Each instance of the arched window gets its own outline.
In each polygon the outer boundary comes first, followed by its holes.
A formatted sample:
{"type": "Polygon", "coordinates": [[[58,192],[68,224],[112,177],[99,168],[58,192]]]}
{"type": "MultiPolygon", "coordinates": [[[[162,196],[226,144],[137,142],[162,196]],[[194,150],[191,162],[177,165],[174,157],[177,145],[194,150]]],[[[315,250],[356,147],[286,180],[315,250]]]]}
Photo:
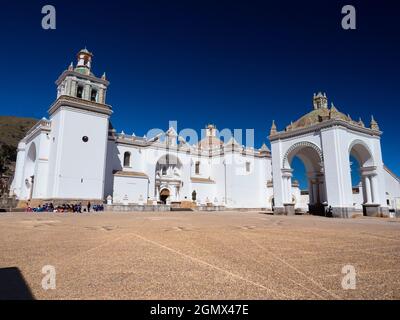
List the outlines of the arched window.
{"type": "Polygon", "coordinates": [[[129,152],[125,152],[124,155],[124,167],[130,167],[130,163],[131,153],[129,152]]]}
{"type": "Polygon", "coordinates": [[[200,174],[200,161],[197,161],[195,164],[195,174],[200,174]]]}
{"type": "Polygon", "coordinates": [[[97,102],[97,97],[98,93],[96,89],[92,89],[91,92],[91,101],[96,102],[97,102]]]}
{"type": "Polygon", "coordinates": [[[76,95],[78,98],[82,98],[83,96],[83,91],[84,89],[82,85],[78,85],[76,95]]]}

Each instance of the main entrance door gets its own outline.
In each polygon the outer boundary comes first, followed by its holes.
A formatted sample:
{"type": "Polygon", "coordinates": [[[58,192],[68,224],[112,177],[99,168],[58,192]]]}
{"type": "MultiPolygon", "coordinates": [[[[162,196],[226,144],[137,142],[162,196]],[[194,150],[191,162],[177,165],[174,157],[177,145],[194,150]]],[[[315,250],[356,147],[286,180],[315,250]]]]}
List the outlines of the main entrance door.
{"type": "Polygon", "coordinates": [[[164,204],[166,204],[166,202],[170,195],[170,190],[165,188],[161,190],[160,195],[160,201],[164,204]]]}

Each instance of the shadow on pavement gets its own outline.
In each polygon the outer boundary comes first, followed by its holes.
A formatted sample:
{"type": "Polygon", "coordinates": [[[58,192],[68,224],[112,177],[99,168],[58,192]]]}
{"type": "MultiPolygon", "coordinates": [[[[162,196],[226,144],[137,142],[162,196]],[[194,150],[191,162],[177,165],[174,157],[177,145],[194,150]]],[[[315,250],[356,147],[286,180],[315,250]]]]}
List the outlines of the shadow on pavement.
{"type": "Polygon", "coordinates": [[[10,267],[8,268],[0,268],[0,300],[33,300],[34,297],[20,270],[16,267],[10,267]]]}

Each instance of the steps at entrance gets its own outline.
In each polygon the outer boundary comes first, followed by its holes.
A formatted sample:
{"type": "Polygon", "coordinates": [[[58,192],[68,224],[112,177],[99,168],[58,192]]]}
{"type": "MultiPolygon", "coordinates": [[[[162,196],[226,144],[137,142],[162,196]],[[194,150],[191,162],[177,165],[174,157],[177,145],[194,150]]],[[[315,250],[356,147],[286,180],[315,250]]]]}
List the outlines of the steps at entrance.
{"type": "Polygon", "coordinates": [[[193,211],[193,209],[191,208],[184,208],[176,207],[172,207],[171,206],[170,211],[193,211]]]}

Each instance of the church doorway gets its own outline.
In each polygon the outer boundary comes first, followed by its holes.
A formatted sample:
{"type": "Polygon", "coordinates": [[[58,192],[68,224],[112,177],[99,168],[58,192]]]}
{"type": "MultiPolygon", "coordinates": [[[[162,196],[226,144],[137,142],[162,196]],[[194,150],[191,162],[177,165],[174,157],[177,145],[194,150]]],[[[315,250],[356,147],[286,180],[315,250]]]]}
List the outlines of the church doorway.
{"type": "Polygon", "coordinates": [[[164,204],[166,204],[168,197],[169,199],[170,193],[169,189],[165,188],[161,190],[160,195],[160,201],[164,204]]]}

